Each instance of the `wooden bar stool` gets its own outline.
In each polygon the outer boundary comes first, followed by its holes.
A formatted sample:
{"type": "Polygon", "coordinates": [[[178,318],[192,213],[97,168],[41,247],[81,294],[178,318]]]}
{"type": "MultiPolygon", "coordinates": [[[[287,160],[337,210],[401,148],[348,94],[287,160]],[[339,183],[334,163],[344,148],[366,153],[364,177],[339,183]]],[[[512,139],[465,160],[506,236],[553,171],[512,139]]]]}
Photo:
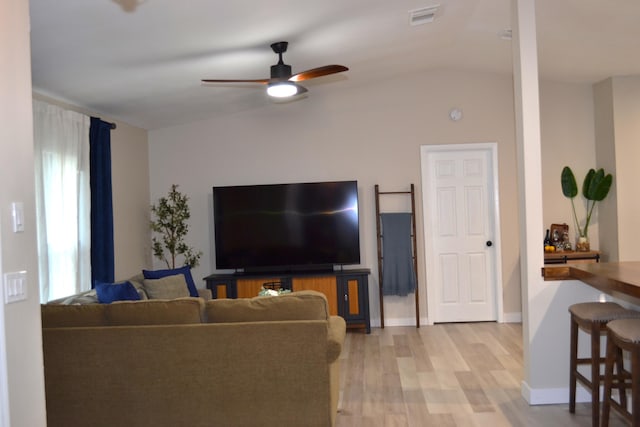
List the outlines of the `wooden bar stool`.
{"type": "Polygon", "coordinates": [[[632,426],[640,426],[640,319],[624,319],[611,321],[607,325],[607,346],[602,417],[602,427],[608,427],[609,423],[610,408],[614,408],[627,420],[631,422],[632,426]],[[614,361],[622,361],[622,351],[628,351],[630,355],[631,372],[619,369],[617,377],[613,373],[614,361]],[[631,414],[627,408],[626,395],[623,391],[627,388],[631,388],[632,404],[631,414]],[[621,390],[619,403],[612,398],[612,386],[617,386],[621,390]]]}
{"type": "Polygon", "coordinates": [[[599,417],[600,401],[599,388],[604,377],[600,372],[601,366],[605,360],[601,355],[600,344],[601,333],[606,331],[607,322],[618,319],[640,318],[640,312],[627,309],[614,302],[589,302],[574,304],[568,308],[571,316],[570,351],[570,392],[569,409],[570,413],[575,413],[576,389],[577,380],[583,384],[590,390],[592,397],[592,426],[597,427],[600,421],[599,417]],[[578,332],[580,328],[590,335],[591,346],[590,357],[578,358],[578,332]],[[590,365],[591,369],[590,379],[578,372],[578,365],[590,365]]]}

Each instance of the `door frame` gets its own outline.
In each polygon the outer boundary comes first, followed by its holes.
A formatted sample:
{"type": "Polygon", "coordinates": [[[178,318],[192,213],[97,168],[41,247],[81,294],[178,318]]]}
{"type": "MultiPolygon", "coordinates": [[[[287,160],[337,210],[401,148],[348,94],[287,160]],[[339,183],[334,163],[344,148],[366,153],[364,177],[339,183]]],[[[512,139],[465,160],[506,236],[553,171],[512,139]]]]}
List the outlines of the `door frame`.
{"type": "Polygon", "coordinates": [[[499,183],[497,143],[493,142],[486,142],[482,143],[464,143],[429,145],[421,145],[420,150],[423,214],[423,228],[425,247],[426,284],[427,296],[427,324],[432,326],[437,319],[433,319],[436,312],[436,287],[428,284],[435,284],[437,280],[434,276],[435,252],[433,245],[432,214],[429,191],[430,185],[427,157],[432,153],[439,152],[455,152],[484,150],[489,152],[492,165],[491,172],[491,183],[494,191],[493,198],[493,225],[494,235],[492,239],[495,256],[495,286],[494,293],[497,322],[504,323],[501,243],[499,183]]]}
{"type": "Polygon", "coordinates": [[[10,413],[9,415],[10,406],[9,402],[7,352],[6,342],[5,321],[5,289],[4,276],[2,266],[2,245],[1,243],[2,237],[0,229],[0,427],[6,426],[10,426],[10,413]]]}

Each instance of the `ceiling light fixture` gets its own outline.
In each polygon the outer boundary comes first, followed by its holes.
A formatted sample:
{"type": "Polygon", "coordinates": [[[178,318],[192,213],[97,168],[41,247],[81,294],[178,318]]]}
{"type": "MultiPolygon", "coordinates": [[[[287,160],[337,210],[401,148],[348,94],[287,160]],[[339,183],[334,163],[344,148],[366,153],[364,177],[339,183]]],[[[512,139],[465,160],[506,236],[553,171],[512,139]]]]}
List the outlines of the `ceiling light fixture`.
{"type": "Polygon", "coordinates": [[[298,94],[298,88],[296,84],[292,82],[288,81],[282,81],[280,82],[273,82],[268,84],[267,90],[267,94],[272,97],[281,98],[289,97],[298,94]]]}
{"type": "Polygon", "coordinates": [[[115,3],[119,4],[124,11],[127,12],[134,12],[137,8],[137,7],[142,4],[147,0],[111,0],[115,3]]]}

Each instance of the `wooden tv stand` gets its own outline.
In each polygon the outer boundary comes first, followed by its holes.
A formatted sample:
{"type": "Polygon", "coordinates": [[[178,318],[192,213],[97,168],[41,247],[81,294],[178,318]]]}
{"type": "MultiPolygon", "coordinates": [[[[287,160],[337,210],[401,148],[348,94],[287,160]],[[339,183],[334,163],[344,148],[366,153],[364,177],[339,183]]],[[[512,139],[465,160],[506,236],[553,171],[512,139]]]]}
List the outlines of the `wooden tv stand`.
{"type": "Polygon", "coordinates": [[[318,291],[326,295],[329,305],[329,311],[331,315],[338,315],[344,318],[348,328],[364,328],[366,333],[370,333],[370,324],[368,284],[369,269],[353,269],[347,270],[313,272],[259,273],[242,273],[212,274],[204,278],[207,288],[211,290],[213,298],[249,298],[257,296],[261,288],[266,284],[276,283],[283,288],[294,291],[301,290],[313,290],[318,291]]]}

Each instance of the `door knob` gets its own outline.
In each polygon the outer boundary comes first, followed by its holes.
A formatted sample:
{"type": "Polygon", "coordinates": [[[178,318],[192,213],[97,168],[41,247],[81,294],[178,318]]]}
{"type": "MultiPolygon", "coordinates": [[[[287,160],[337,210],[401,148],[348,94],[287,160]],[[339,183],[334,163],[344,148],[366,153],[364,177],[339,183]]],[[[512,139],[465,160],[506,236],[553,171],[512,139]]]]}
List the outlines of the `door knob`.
{"type": "Polygon", "coordinates": [[[488,247],[491,247],[493,245],[492,241],[488,240],[486,243],[487,248],[488,247]]]}

